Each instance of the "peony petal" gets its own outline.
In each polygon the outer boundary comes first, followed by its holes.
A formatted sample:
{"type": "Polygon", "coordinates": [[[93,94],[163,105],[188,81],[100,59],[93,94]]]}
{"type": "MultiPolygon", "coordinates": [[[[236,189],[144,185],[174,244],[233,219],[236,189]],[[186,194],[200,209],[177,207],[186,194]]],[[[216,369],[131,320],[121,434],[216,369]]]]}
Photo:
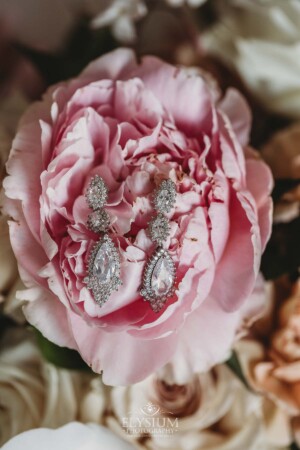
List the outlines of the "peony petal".
{"type": "Polygon", "coordinates": [[[87,363],[95,372],[99,373],[103,370],[103,383],[110,385],[125,385],[135,383],[143,379],[162,366],[170,359],[175,350],[177,342],[178,336],[174,334],[165,338],[148,340],[141,340],[131,336],[125,332],[120,333],[108,332],[95,327],[89,326],[73,313],[69,313],[69,318],[74,334],[78,348],[83,358],[87,363]],[[114,349],[113,360],[111,351],[112,347],[114,349]],[[81,332],[77,334],[78,327],[80,327],[81,332]]]}
{"type": "Polygon", "coordinates": [[[228,241],[221,259],[217,267],[215,281],[210,295],[217,300],[227,312],[234,311],[245,301],[252,291],[258,271],[260,259],[260,242],[259,231],[255,219],[255,213],[249,204],[247,199],[241,195],[236,196],[232,191],[230,205],[230,228],[228,241]]]}
{"type": "Polygon", "coordinates": [[[247,174],[247,186],[254,198],[256,202],[258,210],[258,217],[261,237],[262,249],[264,249],[266,244],[270,237],[272,224],[272,214],[273,210],[272,205],[272,201],[270,196],[273,186],[273,179],[270,170],[267,165],[263,164],[262,161],[253,157],[246,160],[247,174]]]}
{"type": "Polygon", "coordinates": [[[56,343],[57,345],[74,349],[78,349],[73,337],[71,329],[68,322],[67,310],[52,293],[41,288],[37,287],[23,291],[18,296],[20,299],[28,301],[24,307],[24,312],[27,319],[32,325],[42,332],[43,335],[49,340],[56,343]]]}
{"type": "Polygon", "coordinates": [[[201,132],[208,132],[212,120],[211,113],[211,107],[212,99],[203,79],[199,76],[194,76],[176,68],[153,57],[144,57],[141,65],[135,70],[135,76],[140,77],[146,85],[161,102],[165,108],[175,120],[177,126],[189,136],[197,136],[201,132]],[[189,101],[192,97],[193,101],[189,101]]]}
{"type": "Polygon", "coordinates": [[[226,93],[219,105],[222,111],[226,114],[230,121],[233,130],[238,139],[241,146],[243,147],[247,145],[249,141],[251,125],[251,111],[246,101],[239,92],[235,89],[229,88],[226,93]]]}
{"type": "Polygon", "coordinates": [[[240,316],[238,312],[228,313],[220,309],[218,302],[211,297],[207,297],[204,302],[187,317],[183,328],[180,334],[180,339],[177,350],[174,357],[174,366],[176,371],[176,358],[180,358],[181,364],[180,371],[183,364],[186,368],[185,371],[190,373],[207,371],[216,364],[225,361],[229,357],[237,328],[240,320],[240,316]]]}
{"type": "Polygon", "coordinates": [[[80,75],[81,79],[83,79],[88,82],[101,79],[124,79],[128,72],[134,70],[137,65],[135,55],[133,51],[129,49],[116,49],[116,50],[105,55],[89,64],[80,75]]]}

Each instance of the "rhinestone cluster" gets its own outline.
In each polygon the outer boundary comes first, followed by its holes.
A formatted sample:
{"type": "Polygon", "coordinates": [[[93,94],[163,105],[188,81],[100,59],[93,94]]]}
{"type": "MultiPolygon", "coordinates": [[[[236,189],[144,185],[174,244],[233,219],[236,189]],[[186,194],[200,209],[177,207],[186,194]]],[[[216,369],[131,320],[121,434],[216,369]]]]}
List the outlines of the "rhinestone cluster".
{"type": "Polygon", "coordinates": [[[84,281],[89,289],[92,291],[95,302],[102,306],[108,299],[113,291],[117,290],[121,284],[120,275],[120,261],[119,254],[111,238],[106,233],[110,225],[110,221],[108,213],[103,208],[107,201],[108,195],[108,190],[106,184],[100,176],[96,175],[91,181],[87,189],[86,196],[87,202],[89,206],[93,211],[88,217],[87,226],[90,230],[96,233],[104,233],[103,237],[95,244],[89,256],[88,266],[87,270],[88,274],[84,281]]]}
{"type": "Polygon", "coordinates": [[[166,240],[170,233],[170,227],[168,219],[162,214],[160,212],[157,216],[150,221],[148,227],[150,236],[152,241],[155,242],[160,245],[166,240]]]}
{"type": "Polygon", "coordinates": [[[86,193],[86,197],[88,205],[93,211],[95,211],[101,208],[106,204],[108,196],[108,190],[106,185],[103,179],[98,175],[94,176],[96,177],[93,177],[89,185],[86,193]]]}
{"type": "Polygon", "coordinates": [[[89,229],[96,233],[105,232],[107,231],[110,225],[110,219],[108,214],[104,209],[100,209],[92,212],[88,217],[87,225],[89,229]]]}
{"type": "Polygon", "coordinates": [[[160,185],[158,190],[155,192],[154,199],[154,205],[156,210],[161,213],[169,213],[174,206],[176,201],[176,185],[172,180],[168,179],[169,180],[163,180],[160,185]]]}

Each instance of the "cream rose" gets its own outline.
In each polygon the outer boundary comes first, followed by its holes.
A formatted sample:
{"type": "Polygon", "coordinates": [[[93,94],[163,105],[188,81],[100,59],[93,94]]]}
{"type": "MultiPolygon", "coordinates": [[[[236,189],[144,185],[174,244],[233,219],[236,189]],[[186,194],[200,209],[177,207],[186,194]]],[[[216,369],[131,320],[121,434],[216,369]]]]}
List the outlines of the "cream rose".
{"type": "Polygon", "coordinates": [[[226,2],[222,1],[213,1],[220,10],[218,23],[201,38],[202,46],[210,53],[222,59],[225,63],[238,72],[247,86],[263,103],[269,110],[293,117],[300,117],[300,86],[299,82],[300,72],[300,2],[292,0],[231,0],[226,2]]]}
{"type": "Polygon", "coordinates": [[[27,332],[20,329],[14,329],[7,332],[0,344],[0,446],[12,437],[26,430],[37,427],[43,427],[56,428],[66,423],[78,419],[84,421],[91,419],[86,411],[89,406],[90,414],[94,413],[94,419],[100,422],[104,407],[101,385],[98,385],[96,401],[91,409],[90,397],[95,391],[93,384],[96,378],[91,375],[58,368],[44,361],[27,332]]]}
{"type": "Polygon", "coordinates": [[[194,376],[189,382],[184,385],[177,384],[173,377],[174,373],[170,365],[158,375],[149,377],[144,381],[129,387],[116,387],[112,389],[111,396],[112,413],[107,419],[107,425],[114,431],[133,442],[140,448],[155,450],[169,449],[176,450],[206,450],[210,449],[219,450],[257,450],[276,449],[276,446],[270,446],[267,440],[261,407],[261,398],[250,393],[230,370],[224,365],[216,366],[212,371],[194,376]],[[164,422],[167,429],[173,428],[174,433],[158,433],[154,430],[163,425],[164,418],[170,418],[172,422],[164,422]],[[147,430],[148,435],[144,436],[145,419],[152,418],[156,420],[152,431],[147,430]]]}

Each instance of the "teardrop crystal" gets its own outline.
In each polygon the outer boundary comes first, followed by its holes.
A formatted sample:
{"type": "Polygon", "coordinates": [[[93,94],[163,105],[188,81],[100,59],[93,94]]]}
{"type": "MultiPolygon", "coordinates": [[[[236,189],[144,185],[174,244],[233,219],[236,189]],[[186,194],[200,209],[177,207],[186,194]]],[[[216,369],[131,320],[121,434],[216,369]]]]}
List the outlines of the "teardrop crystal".
{"type": "Polygon", "coordinates": [[[174,274],[171,266],[168,261],[167,257],[163,255],[157,261],[154,267],[151,278],[151,288],[156,296],[162,296],[167,295],[170,289],[172,288],[174,280],[174,274]]]}
{"type": "Polygon", "coordinates": [[[117,265],[113,252],[110,246],[106,241],[100,247],[98,251],[94,260],[93,275],[97,277],[100,283],[106,283],[110,282],[114,275],[116,271],[117,265]]]}

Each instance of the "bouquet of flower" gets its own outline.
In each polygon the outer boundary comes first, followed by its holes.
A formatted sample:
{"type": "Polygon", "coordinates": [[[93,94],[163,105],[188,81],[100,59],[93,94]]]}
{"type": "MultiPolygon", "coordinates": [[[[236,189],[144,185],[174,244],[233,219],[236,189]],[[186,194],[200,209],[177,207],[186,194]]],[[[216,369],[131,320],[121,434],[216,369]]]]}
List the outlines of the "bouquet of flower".
{"type": "Polygon", "coordinates": [[[296,0],[50,0],[0,0],[0,152],[1,170],[0,265],[0,444],[4,450],[34,449],[57,450],[111,449],[178,450],[294,450],[300,448],[300,120],[300,3],[296,0]]]}

